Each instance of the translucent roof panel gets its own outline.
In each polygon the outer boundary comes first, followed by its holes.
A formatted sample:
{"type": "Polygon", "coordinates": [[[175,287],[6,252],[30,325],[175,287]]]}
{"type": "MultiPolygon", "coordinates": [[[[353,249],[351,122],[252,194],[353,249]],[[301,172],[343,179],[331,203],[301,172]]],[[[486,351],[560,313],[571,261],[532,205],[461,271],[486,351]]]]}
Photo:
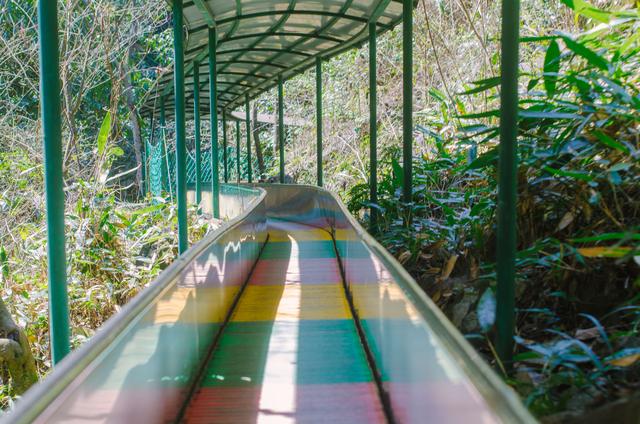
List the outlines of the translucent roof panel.
{"type": "MultiPolygon", "coordinates": [[[[215,26],[218,38],[217,53],[218,68],[217,81],[219,111],[233,109],[243,104],[246,95],[253,98],[276,85],[280,75],[284,80],[302,72],[314,64],[317,57],[327,59],[368,39],[368,24],[375,21],[378,32],[387,31],[402,20],[402,0],[187,0],[183,5],[186,31],[185,48],[186,94],[187,114],[192,116],[194,93],[193,67],[197,65],[200,71],[200,94],[202,115],[209,114],[209,85],[208,32],[210,26],[215,26]]],[[[173,74],[169,73],[161,77],[158,87],[147,100],[142,112],[147,115],[159,109],[160,98],[164,96],[167,115],[173,115],[173,74]]]]}

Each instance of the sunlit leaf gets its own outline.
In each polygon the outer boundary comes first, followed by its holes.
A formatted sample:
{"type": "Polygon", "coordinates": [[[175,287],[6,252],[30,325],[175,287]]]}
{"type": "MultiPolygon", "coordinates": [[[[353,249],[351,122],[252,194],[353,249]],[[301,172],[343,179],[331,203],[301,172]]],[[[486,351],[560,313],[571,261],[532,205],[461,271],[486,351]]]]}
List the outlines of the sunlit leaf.
{"type": "Polygon", "coordinates": [[[576,19],[579,15],[604,23],[608,23],[611,15],[607,12],[599,9],[589,3],[585,0],[561,0],[561,2],[572,9],[576,14],[576,19]]]}
{"type": "Polygon", "coordinates": [[[625,348],[606,358],[605,357],[605,362],[618,367],[627,367],[632,365],[636,363],[640,358],[640,348],[625,348]]]}
{"type": "Polygon", "coordinates": [[[582,248],[578,248],[577,250],[582,256],[590,258],[606,257],[609,258],[620,258],[625,256],[634,249],[630,247],[584,247],[582,248]]]}
{"type": "Polygon", "coordinates": [[[496,315],[496,299],[494,294],[491,288],[487,288],[481,297],[478,302],[476,313],[478,318],[478,322],[483,332],[488,332],[495,323],[496,315]]]}
{"type": "Polygon", "coordinates": [[[102,123],[97,139],[96,143],[97,147],[98,155],[102,155],[104,153],[107,143],[108,138],[111,128],[111,115],[109,111],[107,111],[102,123]]]}
{"type": "Polygon", "coordinates": [[[446,98],[444,93],[441,91],[435,88],[430,88],[429,90],[429,94],[433,97],[441,102],[446,102],[446,98]]]}

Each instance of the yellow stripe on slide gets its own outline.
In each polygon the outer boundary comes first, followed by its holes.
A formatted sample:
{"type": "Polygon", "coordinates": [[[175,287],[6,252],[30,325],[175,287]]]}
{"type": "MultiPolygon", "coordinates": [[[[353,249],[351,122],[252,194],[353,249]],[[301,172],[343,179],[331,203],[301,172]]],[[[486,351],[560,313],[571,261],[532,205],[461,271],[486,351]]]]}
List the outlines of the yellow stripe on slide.
{"type": "Polygon", "coordinates": [[[340,241],[359,240],[359,237],[358,237],[356,232],[352,229],[337,229],[335,232],[335,239],[336,241],[340,241]]]}
{"type": "Polygon", "coordinates": [[[355,284],[351,285],[356,310],[360,319],[404,319],[419,323],[422,319],[420,314],[401,288],[394,282],[380,282],[382,283],[364,284],[355,284]]]}
{"type": "MultiPolygon", "coordinates": [[[[290,241],[292,239],[296,241],[311,241],[332,240],[331,234],[326,230],[307,227],[310,229],[304,230],[293,230],[289,231],[271,230],[269,232],[269,241],[276,242],[290,241]]],[[[335,239],[340,241],[357,240],[357,235],[352,229],[339,229],[335,231],[335,239]]]]}
{"type": "Polygon", "coordinates": [[[269,232],[269,242],[290,242],[292,239],[299,242],[305,241],[309,241],[332,240],[330,233],[324,230],[307,227],[310,229],[289,231],[271,230],[269,232]]]}
{"type": "Polygon", "coordinates": [[[155,323],[173,323],[177,322],[192,323],[216,323],[223,322],[230,307],[239,289],[239,286],[230,286],[228,287],[218,287],[188,288],[180,287],[176,288],[163,297],[158,303],[149,320],[155,323]]]}
{"type": "Polygon", "coordinates": [[[334,320],[351,318],[349,307],[340,285],[313,285],[296,283],[291,284],[272,286],[247,286],[232,318],[232,322],[278,321],[315,320],[334,320]]]}

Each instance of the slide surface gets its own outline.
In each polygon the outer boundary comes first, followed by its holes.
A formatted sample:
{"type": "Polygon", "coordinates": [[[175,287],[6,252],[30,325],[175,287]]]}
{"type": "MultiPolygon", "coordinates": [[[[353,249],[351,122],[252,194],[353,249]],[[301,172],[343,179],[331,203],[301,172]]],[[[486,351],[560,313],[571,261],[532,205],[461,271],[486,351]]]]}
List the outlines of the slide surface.
{"type": "MultiPolygon", "coordinates": [[[[193,246],[98,331],[92,339],[59,364],[47,378],[24,396],[3,422],[216,423],[471,423],[535,423],[513,392],[507,388],[397,262],[352,218],[337,197],[317,187],[294,185],[271,185],[258,187],[224,186],[221,192],[221,212],[228,222],[193,246]]],[[[204,211],[210,196],[204,196],[204,211]]]]}
{"type": "Polygon", "coordinates": [[[333,241],[330,234],[325,230],[291,222],[269,219],[267,223],[269,238],[231,316],[206,366],[199,388],[189,403],[184,418],[188,423],[289,422],[317,422],[366,423],[384,422],[384,414],[372,375],[347,300],[333,241]]]}

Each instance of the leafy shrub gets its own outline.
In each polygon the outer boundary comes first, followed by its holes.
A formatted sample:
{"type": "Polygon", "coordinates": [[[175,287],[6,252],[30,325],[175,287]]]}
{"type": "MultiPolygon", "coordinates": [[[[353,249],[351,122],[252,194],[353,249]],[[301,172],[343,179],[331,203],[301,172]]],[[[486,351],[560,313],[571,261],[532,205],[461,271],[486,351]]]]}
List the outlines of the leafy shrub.
{"type": "MultiPolygon", "coordinates": [[[[599,404],[627,393],[620,387],[632,387],[640,382],[638,321],[640,246],[640,143],[639,131],[640,116],[640,16],[637,9],[615,12],[600,11],[583,2],[564,2],[574,7],[579,19],[595,22],[592,28],[577,36],[560,32],[541,37],[524,37],[523,46],[540,54],[541,70],[522,72],[519,123],[517,298],[518,310],[516,372],[509,381],[522,393],[533,412],[540,415],[599,404]]],[[[369,206],[381,211],[378,239],[395,254],[446,313],[493,362],[492,338],[494,272],[499,118],[498,77],[477,81],[451,105],[436,89],[430,95],[442,104],[440,116],[430,117],[430,122],[416,129],[432,143],[433,153],[414,158],[414,197],[410,205],[401,201],[402,170],[398,162],[400,151],[390,151],[390,161],[381,171],[379,204],[367,204],[368,186],[355,186],[350,193],[349,209],[366,220],[369,206]],[[489,109],[451,116],[449,110],[466,111],[475,96],[483,96],[489,109]]]]}

